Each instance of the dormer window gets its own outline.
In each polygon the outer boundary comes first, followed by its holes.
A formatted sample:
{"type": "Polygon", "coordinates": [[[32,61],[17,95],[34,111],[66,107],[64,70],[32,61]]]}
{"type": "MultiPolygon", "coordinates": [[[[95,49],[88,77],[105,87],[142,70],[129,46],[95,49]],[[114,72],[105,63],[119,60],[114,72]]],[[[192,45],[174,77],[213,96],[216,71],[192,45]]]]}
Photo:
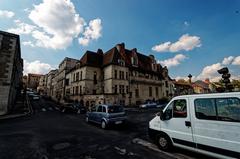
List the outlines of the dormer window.
{"type": "Polygon", "coordinates": [[[137,57],[131,57],[131,62],[133,66],[138,66],[138,61],[137,57]]]}
{"type": "Polygon", "coordinates": [[[121,66],[125,66],[125,61],[122,59],[118,59],[118,64],[121,66]]]}

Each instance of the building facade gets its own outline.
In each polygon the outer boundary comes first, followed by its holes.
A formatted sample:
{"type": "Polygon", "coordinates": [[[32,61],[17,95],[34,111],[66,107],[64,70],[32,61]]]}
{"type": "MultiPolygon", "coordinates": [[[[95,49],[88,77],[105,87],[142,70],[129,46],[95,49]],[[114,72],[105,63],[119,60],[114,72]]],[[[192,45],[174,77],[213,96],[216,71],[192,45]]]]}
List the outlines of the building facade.
{"type": "Polygon", "coordinates": [[[153,55],[147,56],[140,53],[135,49],[130,50],[126,49],[124,43],[117,45],[105,53],[100,49],[96,52],[87,51],[73,69],[70,70],[66,75],[66,83],[65,96],[67,100],[77,101],[82,103],[87,106],[102,103],[111,104],[134,105],[141,103],[147,100],[157,100],[165,97],[169,97],[173,96],[173,85],[172,81],[169,77],[167,68],[162,66],[156,62],[153,55]]]}
{"type": "Polygon", "coordinates": [[[53,94],[52,98],[57,101],[62,102],[64,101],[65,93],[65,81],[67,72],[74,67],[79,60],[66,57],[59,65],[58,71],[57,71],[52,80],[53,84],[53,94]]]}
{"type": "Polygon", "coordinates": [[[27,87],[33,89],[33,90],[37,90],[38,84],[39,86],[40,78],[44,75],[38,74],[29,73],[28,76],[27,83],[27,87]]]}
{"type": "Polygon", "coordinates": [[[39,80],[39,84],[37,88],[37,92],[41,95],[47,95],[47,75],[42,75],[39,80]]]}
{"type": "Polygon", "coordinates": [[[21,92],[20,91],[22,87],[23,65],[23,61],[21,57],[20,40],[20,39],[19,35],[17,35],[5,32],[0,31],[0,115],[2,115],[8,113],[14,105],[16,100],[17,94],[21,92]]]}
{"type": "Polygon", "coordinates": [[[55,75],[58,71],[59,70],[51,70],[47,75],[47,96],[51,97],[52,95],[53,97],[53,87],[54,87],[53,83],[53,79],[55,75]]]}

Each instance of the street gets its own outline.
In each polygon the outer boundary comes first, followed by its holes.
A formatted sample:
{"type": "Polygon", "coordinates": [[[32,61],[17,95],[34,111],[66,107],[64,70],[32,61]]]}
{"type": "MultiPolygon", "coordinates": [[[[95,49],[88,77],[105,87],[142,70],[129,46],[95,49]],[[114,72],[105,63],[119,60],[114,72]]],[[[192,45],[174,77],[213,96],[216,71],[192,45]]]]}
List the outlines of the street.
{"type": "Polygon", "coordinates": [[[99,125],[85,123],[85,114],[67,113],[63,113],[59,111],[57,105],[51,101],[46,101],[42,99],[38,101],[31,102],[34,110],[33,114],[25,117],[2,121],[0,121],[0,159],[45,159],[49,158],[53,159],[82,158],[108,158],[144,158],[153,159],[157,158],[161,159],[170,158],[168,159],[175,158],[185,159],[192,158],[208,158],[204,156],[184,150],[176,148],[170,153],[163,152],[157,149],[155,145],[153,144],[149,146],[150,141],[147,135],[148,121],[154,117],[158,110],[156,109],[146,110],[140,111],[136,109],[130,109],[127,111],[128,117],[128,122],[125,126],[117,127],[112,127],[107,130],[101,129],[99,125]],[[145,143],[137,141],[144,141],[145,143]]]}

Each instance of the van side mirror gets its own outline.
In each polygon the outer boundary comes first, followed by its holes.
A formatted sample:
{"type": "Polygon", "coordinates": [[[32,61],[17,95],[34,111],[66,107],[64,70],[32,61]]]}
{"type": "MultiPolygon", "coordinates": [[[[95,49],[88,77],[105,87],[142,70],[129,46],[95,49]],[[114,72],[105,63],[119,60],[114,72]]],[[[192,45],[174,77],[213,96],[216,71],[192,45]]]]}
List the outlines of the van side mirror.
{"type": "Polygon", "coordinates": [[[165,120],[165,113],[163,113],[162,109],[159,113],[160,120],[163,120],[161,121],[165,120]]]}

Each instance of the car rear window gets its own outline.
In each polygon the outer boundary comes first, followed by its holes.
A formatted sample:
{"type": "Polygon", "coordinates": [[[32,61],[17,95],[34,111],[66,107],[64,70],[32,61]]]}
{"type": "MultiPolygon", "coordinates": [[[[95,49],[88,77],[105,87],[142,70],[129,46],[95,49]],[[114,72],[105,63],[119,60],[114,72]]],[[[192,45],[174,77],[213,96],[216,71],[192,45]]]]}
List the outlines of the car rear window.
{"type": "Polygon", "coordinates": [[[123,112],[124,111],[123,107],[119,106],[109,106],[108,109],[108,113],[116,113],[123,112]]]}

